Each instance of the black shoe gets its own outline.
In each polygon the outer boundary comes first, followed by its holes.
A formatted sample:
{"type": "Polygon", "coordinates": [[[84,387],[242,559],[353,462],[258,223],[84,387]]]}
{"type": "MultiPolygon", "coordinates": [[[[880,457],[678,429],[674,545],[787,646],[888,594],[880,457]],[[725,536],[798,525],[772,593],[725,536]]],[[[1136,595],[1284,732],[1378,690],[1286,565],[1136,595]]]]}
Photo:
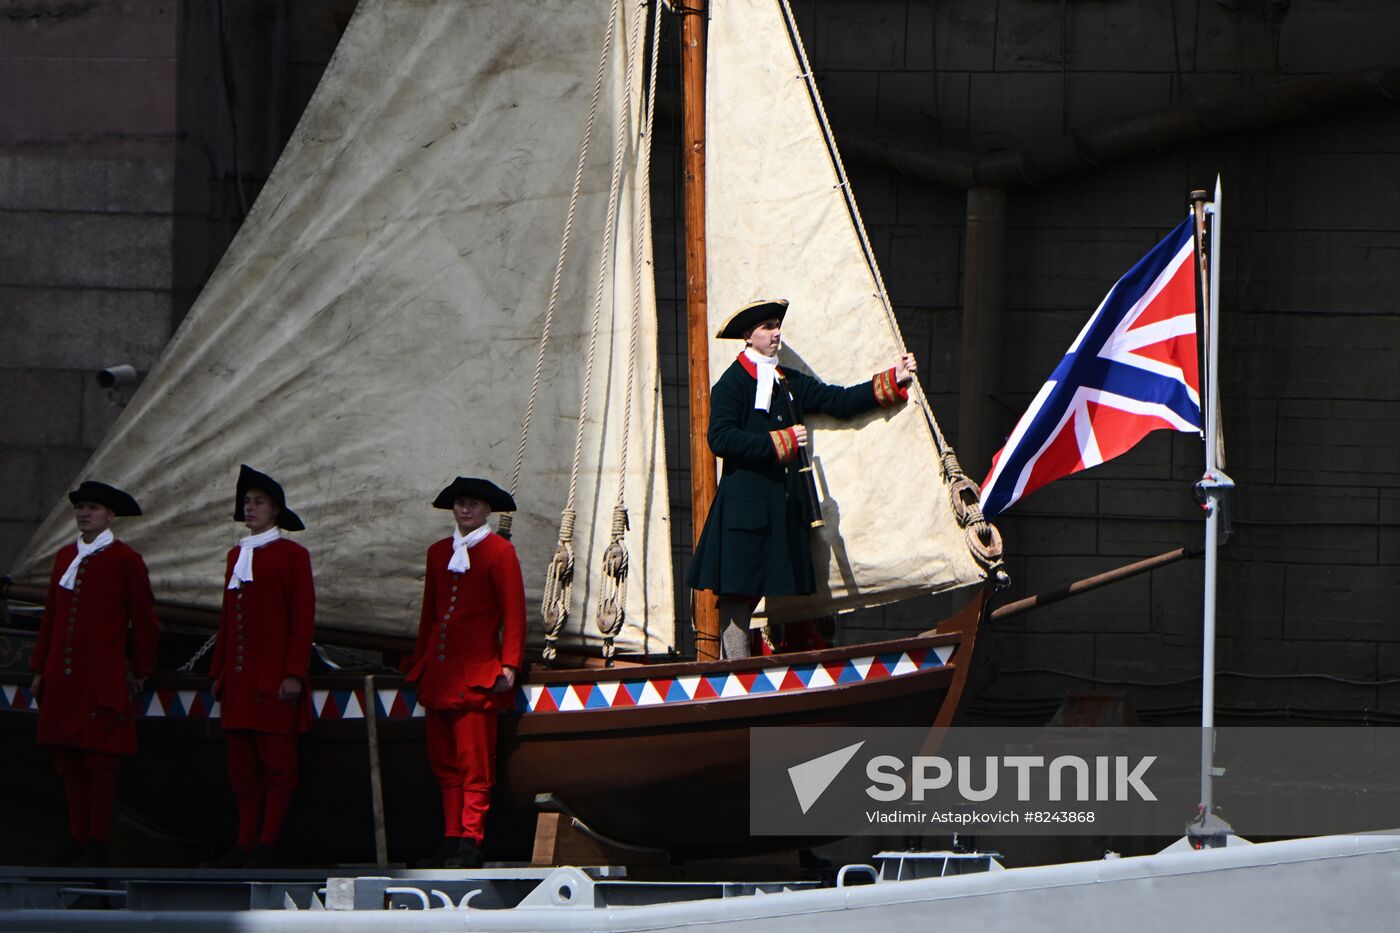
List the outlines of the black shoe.
{"type": "Polygon", "coordinates": [[[242,867],[249,869],[266,869],[276,867],[275,849],[271,845],[259,844],[247,855],[242,867]]]}
{"type": "Polygon", "coordinates": [[[243,868],[250,854],[235,844],[220,856],[200,864],[203,868],[226,869],[236,869],[243,868]]]}
{"type": "Polygon", "coordinates": [[[483,867],[483,859],[477,842],[469,837],[463,837],[459,840],[455,853],[443,861],[443,867],[453,869],[471,869],[483,867]]]}
{"type": "Polygon", "coordinates": [[[110,857],[106,842],[98,840],[89,840],[83,847],[80,855],[71,862],[74,867],[108,867],[110,863],[110,857]]]}
{"type": "Polygon", "coordinates": [[[67,867],[72,866],[82,857],[84,845],[69,837],[49,860],[49,864],[55,867],[67,867]]]}
{"type": "Polygon", "coordinates": [[[460,838],[448,836],[444,838],[435,852],[431,855],[418,860],[414,865],[418,868],[443,868],[445,861],[455,855],[459,846],[460,838]]]}

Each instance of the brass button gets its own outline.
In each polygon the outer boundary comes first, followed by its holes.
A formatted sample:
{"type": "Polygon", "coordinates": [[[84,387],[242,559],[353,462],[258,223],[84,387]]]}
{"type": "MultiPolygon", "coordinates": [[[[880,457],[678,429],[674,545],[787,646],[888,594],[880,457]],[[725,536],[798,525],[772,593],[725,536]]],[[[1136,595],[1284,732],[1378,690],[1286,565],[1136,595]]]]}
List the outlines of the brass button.
{"type": "Polygon", "coordinates": [[[235,617],[236,622],[237,621],[242,621],[243,617],[242,613],[237,613],[235,617]]]}
{"type": "Polygon", "coordinates": [[[441,662],[446,660],[446,659],[444,654],[440,654],[437,659],[441,662]]]}
{"type": "Polygon", "coordinates": [[[71,675],[71,668],[65,668],[64,672],[66,676],[67,675],[71,675]]]}
{"type": "Polygon", "coordinates": [[[242,667],[240,666],[236,666],[235,669],[235,673],[242,673],[242,667]]]}

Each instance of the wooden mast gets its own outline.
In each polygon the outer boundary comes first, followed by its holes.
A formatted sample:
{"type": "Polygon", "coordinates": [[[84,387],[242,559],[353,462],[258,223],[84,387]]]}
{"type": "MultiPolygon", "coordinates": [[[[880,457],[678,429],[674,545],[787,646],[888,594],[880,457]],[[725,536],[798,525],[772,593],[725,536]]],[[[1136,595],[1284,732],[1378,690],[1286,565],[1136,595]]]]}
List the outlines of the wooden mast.
{"type": "MultiPolygon", "coordinates": [[[[705,37],[706,15],[705,0],[690,0],[678,8],[682,15],[682,108],[685,250],[687,284],[688,354],[693,547],[697,542],[715,495],[716,481],[715,461],[705,440],[709,419],[709,381],[705,227],[705,37]]],[[[719,617],[715,594],[696,590],[692,608],[697,660],[716,660],[719,656],[719,617]]]]}

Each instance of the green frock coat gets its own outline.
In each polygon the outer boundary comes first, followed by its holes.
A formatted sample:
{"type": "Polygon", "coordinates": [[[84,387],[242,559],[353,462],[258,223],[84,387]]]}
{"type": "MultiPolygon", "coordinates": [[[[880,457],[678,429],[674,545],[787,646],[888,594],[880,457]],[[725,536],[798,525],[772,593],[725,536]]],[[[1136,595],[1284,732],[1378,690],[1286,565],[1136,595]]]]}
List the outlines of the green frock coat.
{"type": "MultiPolygon", "coordinates": [[[[811,594],[816,588],[810,550],[808,510],[797,461],[781,465],[770,432],[792,427],[782,383],[774,387],[769,412],[754,408],[757,379],[747,370],[742,353],[712,387],[708,441],[711,451],[723,461],[717,492],[687,574],[687,585],[725,595],[757,597],[811,594]]],[[[846,420],[879,406],[874,380],[850,387],[832,386],[799,372],[783,372],[792,389],[799,424],[810,413],[822,413],[846,420]]],[[[892,386],[892,373],[879,375],[892,386]]]]}

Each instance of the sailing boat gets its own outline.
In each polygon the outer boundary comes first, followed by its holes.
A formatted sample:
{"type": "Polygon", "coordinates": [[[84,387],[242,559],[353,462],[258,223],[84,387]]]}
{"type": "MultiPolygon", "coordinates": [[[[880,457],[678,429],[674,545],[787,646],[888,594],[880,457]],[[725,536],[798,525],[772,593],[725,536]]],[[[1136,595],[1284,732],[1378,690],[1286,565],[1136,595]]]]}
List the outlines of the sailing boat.
{"type": "MultiPolygon", "coordinates": [[[[144,556],[163,604],[216,610],[223,554],[239,533],[228,514],[234,467],[247,461],[278,476],[306,524],[317,577],[319,638],[412,636],[416,628],[423,548],[444,532],[429,493],[458,472],[507,478],[520,507],[508,529],[525,571],[537,641],[556,662],[530,666],[502,734],[501,798],[532,813],[535,795],[549,792],[604,837],[681,852],[729,852],[749,845],[747,818],[682,805],[699,792],[740,794],[747,781],[748,728],[758,725],[948,725],[967,677],[984,599],[918,638],[737,661],[688,661],[678,658],[671,529],[651,247],[649,161],[659,28],[657,6],[602,0],[441,2],[362,0],[300,124],[246,222],[165,353],[83,472],[137,492],[148,515],[119,530],[144,556]],[[561,669],[569,657],[615,652],[615,665],[561,669]]],[[[847,385],[870,377],[904,347],[786,0],[717,1],[710,24],[706,140],[709,331],[753,297],[780,295],[793,302],[782,363],[847,385]]],[[[907,407],[842,424],[810,420],[825,528],[815,555],[819,593],[761,606],[758,619],[779,623],[986,583],[1001,573],[999,542],[917,386],[907,407]]],[[[218,708],[202,682],[165,680],[143,698],[143,761],[171,761],[152,750],[182,720],[182,741],[207,742],[218,708]]],[[[411,689],[381,677],[374,696],[335,679],[312,683],[320,725],[373,712],[410,743],[417,709],[411,689]]],[[[53,552],[72,535],[69,510],[60,502],[18,560],[12,597],[38,593],[53,552]]],[[[9,714],[33,710],[26,689],[5,684],[9,714]]],[[[339,800],[306,775],[301,799],[339,800]]],[[[730,362],[719,346],[709,355],[712,379],[730,362]]],[[[166,794],[162,781],[127,782],[166,794]]]]}

